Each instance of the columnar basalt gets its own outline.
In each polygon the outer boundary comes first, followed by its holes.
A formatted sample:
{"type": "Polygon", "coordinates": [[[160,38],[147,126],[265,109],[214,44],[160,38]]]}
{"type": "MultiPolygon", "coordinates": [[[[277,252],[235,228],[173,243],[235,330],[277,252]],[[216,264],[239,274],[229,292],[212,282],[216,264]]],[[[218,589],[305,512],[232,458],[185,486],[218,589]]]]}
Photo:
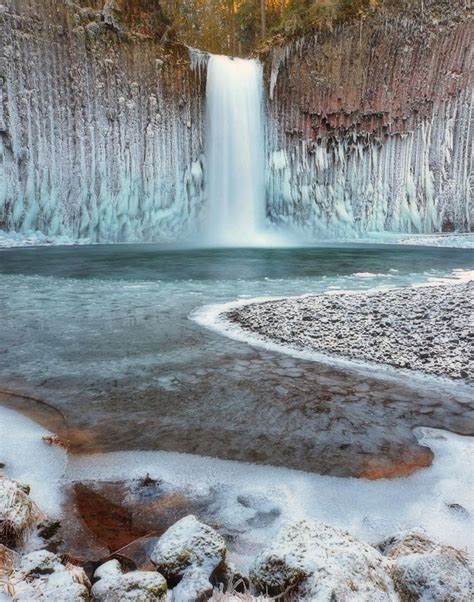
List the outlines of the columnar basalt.
{"type": "Polygon", "coordinates": [[[96,0],[92,2],[8,0],[0,5],[0,27],[3,43],[0,59],[0,228],[20,232],[38,230],[49,236],[62,235],[99,241],[154,240],[172,238],[195,228],[199,220],[203,192],[201,80],[190,67],[187,48],[168,43],[166,24],[155,3],[144,0],[133,4],[140,18],[128,9],[125,1],[96,0]],[[133,28],[136,20],[141,29],[133,28]]]}
{"type": "Polygon", "coordinates": [[[330,32],[313,34],[270,50],[265,57],[269,120],[267,136],[268,157],[267,186],[268,214],[274,222],[302,229],[311,237],[352,236],[371,231],[420,232],[469,231],[474,223],[470,199],[469,175],[472,158],[470,145],[472,100],[472,19],[464,1],[427,0],[422,11],[418,4],[405,2],[406,6],[386,0],[379,10],[366,20],[341,26],[330,32]]]}
{"type": "MultiPolygon", "coordinates": [[[[3,0],[0,5],[0,27],[3,45],[0,51],[0,230],[87,239],[96,242],[177,240],[201,228],[206,204],[204,146],[204,103],[207,57],[174,42],[170,26],[155,0],[42,0],[3,0]]],[[[378,10],[362,21],[346,23],[326,32],[315,32],[262,54],[267,92],[266,219],[274,225],[304,233],[311,240],[329,237],[353,237],[373,231],[417,232],[470,231],[474,220],[470,194],[472,85],[472,18],[464,0],[424,0],[422,11],[418,2],[384,0],[378,10]]]]}

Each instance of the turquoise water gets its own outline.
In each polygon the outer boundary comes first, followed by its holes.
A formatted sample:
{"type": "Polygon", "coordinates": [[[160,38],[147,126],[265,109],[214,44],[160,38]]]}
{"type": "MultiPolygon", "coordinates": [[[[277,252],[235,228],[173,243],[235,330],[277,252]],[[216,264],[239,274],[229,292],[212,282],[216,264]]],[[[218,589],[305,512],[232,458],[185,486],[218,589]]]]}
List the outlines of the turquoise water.
{"type": "Polygon", "coordinates": [[[126,449],[169,449],[227,458],[284,465],[335,474],[352,474],[371,453],[395,456],[416,445],[411,429],[416,425],[437,426],[463,432],[470,428],[466,418],[465,394],[433,384],[419,388],[413,383],[390,383],[375,373],[371,377],[257,349],[204,329],[188,318],[191,311],[206,304],[248,297],[307,293],[328,290],[362,290],[377,286],[397,286],[420,282],[474,267],[473,250],[372,246],[340,246],[292,249],[188,249],[148,245],[99,246],[16,249],[0,252],[0,358],[0,387],[47,400],[64,412],[73,431],[78,433],[75,446],[82,451],[126,449]]]}

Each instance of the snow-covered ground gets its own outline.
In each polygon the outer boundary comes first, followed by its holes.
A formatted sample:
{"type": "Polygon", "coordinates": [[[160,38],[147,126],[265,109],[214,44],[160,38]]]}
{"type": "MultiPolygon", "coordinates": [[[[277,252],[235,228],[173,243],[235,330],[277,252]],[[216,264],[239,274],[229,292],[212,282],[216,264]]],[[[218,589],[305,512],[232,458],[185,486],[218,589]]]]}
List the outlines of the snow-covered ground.
{"type": "MultiPolygon", "coordinates": [[[[301,240],[297,237],[286,237],[276,232],[271,237],[271,231],[268,231],[267,241],[269,246],[296,247],[302,244],[336,244],[340,243],[369,244],[397,244],[411,246],[440,247],[449,248],[474,248],[474,233],[425,234],[403,234],[388,232],[378,232],[368,233],[357,239],[333,239],[309,242],[301,240]]],[[[33,231],[26,233],[22,233],[0,230],[0,249],[4,249],[22,247],[83,245],[92,244],[90,239],[73,239],[67,236],[47,236],[39,231],[33,231]]],[[[202,245],[202,241],[195,239],[195,244],[202,245]]],[[[266,246],[265,242],[260,246],[266,246]]]]}
{"type": "MultiPolygon", "coordinates": [[[[311,293],[295,297],[260,297],[241,299],[231,302],[207,305],[194,310],[189,317],[201,325],[230,338],[272,351],[287,354],[295,357],[355,370],[360,373],[397,381],[409,377],[411,381],[423,383],[427,379],[437,379],[440,385],[450,384],[450,380],[441,375],[424,373],[418,365],[403,369],[403,362],[395,362],[391,356],[385,364],[383,357],[375,360],[371,355],[351,349],[346,355],[335,349],[329,350],[324,347],[318,347],[317,341],[310,345],[295,344],[292,340],[281,341],[279,323],[294,319],[287,316],[284,310],[279,322],[278,316],[272,316],[270,326],[275,329],[275,337],[259,326],[254,330],[242,326],[237,319],[229,319],[230,314],[234,315],[250,306],[258,311],[262,304],[272,302],[276,304],[297,303],[311,299],[311,293]]],[[[408,291],[412,290],[414,298],[418,293],[418,287],[460,285],[474,282],[474,270],[456,269],[442,277],[429,277],[424,281],[413,283],[408,287],[401,288],[384,285],[379,285],[364,291],[356,291],[336,289],[323,291],[325,297],[334,295],[336,302],[338,296],[352,293],[355,298],[364,301],[364,297],[382,291],[388,292],[408,291]]],[[[382,275],[366,272],[352,274],[358,279],[371,281],[382,275]]],[[[469,308],[470,298],[463,287],[458,299],[458,304],[465,304],[469,308]]],[[[367,344],[369,340],[363,328],[357,340],[359,347],[367,344]]],[[[392,309],[392,298],[387,294],[387,303],[384,311],[388,317],[392,309]]],[[[465,320],[464,336],[469,331],[469,320],[465,320]]],[[[425,327],[419,327],[420,338],[425,334],[425,327]]],[[[330,322],[322,324],[323,330],[329,330],[330,322]]],[[[424,346],[430,347],[431,343],[420,339],[424,346]]],[[[377,325],[369,314],[370,326],[377,325]]],[[[281,324],[285,328],[295,324],[292,320],[290,324],[281,324]]],[[[302,325],[309,331],[308,322],[302,325]]],[[[331,317],[328,311],[328,316],[324,316],[324,320],[331,317]]],[[[463,387],[463,384],[455,384],[456,387],[463,387]]],[[[408,311],[410,304],[405,303],[408,311]]],[[[449,295],[454,290],[450,288],[449,295]]]]}
{"type": "Polygon", "coordinates": [[[456,233],[434,234],[402,234],[383,232],[381,233],[369,233],[361,238],[360,242],[365,242],[383,244],[399,244],[413,246],[442,247],[449,248],[474,248],[474,233],[456,233]]]}
{"type": "Polygon", "coordinates": [[[30,484],[32,497],[42,509],[57,516],[62,485],[73,481],[88,480],[104,481],[141,479],[147,472],[154,478],[165,481],[178,491],[201,498],[213,491],[215,501],[209,510],[215,523],[227,531],[234,530],[239,534],[231,549],[231,559],[244,570],[259,550],[271,541],[284,523],[302,519],[314,519],[349,530],[353,534],[372,543],[399,530],[419,526],[441,541],[474,552],[474,543],[471,536],[474,526],[474,467],[472,463],[474,439],[434,429],[418,428],[415,432],[420,444],[431,447],[435,456],[433,465],[404,478],[374,481],[324,476],[294,470],[207,458],[193,455],[159,451],[149,452],[136,451],[66,457],[64,450],[46,445],[40,438],[48,433],[29,419],[14,411],[0,407],[0,423],[3,427],[0,442],[0,460],[5,462],[7,475],[30,484]]]}
{"type": "Polygon", "coordinates": [[[82,239],[74,240],[67,236],[57,236],[53,237],[47,236],[38,231],[32,231],[25,234],[0,230],[0,249],[5,249],[21,247],[54,246],[61,246],[78,245],[91,244],[90,239],[82,239]]]}
{"type": "Polygon", "coordinates": [[[298,349],[308,349],[355,359],[360,359],[440,376],[473,380],[474,372],[470,357],[474,350],[469,323],[474,309],[470,301],[474,293],[473,283],[462,283],[455,286],[449,285],[449,295],[445,286],[409,287],[373,292],[342,293],[338,295],[320,294],[245,305],[227,313],[225,317],[248,333],[298,349]]]}

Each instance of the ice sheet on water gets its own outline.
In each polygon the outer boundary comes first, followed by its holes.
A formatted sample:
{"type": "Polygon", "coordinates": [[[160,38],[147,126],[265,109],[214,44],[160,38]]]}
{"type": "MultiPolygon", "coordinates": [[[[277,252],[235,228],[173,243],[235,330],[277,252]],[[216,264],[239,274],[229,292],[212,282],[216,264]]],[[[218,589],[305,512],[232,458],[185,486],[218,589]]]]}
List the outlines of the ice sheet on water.
{"type": "Polygon", "coordinates": [[[474,440],[433,429],[418,429],[416,433],[421,443],[432,448],[435,454],[434,466],[402,479],[373,481],[322,476],[288,469],[254,465],[168,452],[122,452],[86,457],[73,458],[68,468],[68,478],[72,480],[91,478],[101,480],[111,478],[128,479],[142,476],[147,472],[180,488],[194,488],[202,492],[212,487],[218,488],[222,493],[217,514],[221,523],[228,528],[242,529],[250,551],[269,540],[284,521],[307,518],[316,519],[345,528],[359,536],[374,541],[399,529],[422,525],[431,535],[454,545],[474,549],[468,533],[474,514],[474,501],[470,493],[474,485],[474,470],[469,459],[474,447],[474,440]],[[250,527],[253,516],[249,516],[249,504],[242,504],[243,494],[247,499],[263,500],[263,504],[257,503],[256,509],[265,512],[270,507],[277,519],[256,529],[250,527]],[[452,514],[447,504],[460,504],[470,513],[470,517],[452,514]]]}
{"type": "Polygon", "coordinates": [[[195,496],[204,495],[212,489],[219,492],[218,503],[212,508],[217,521],[227,529],[237,529],[240,533],[233,555],[243,569],[247,566],[256,552],[272,538],[284,522],[289,520],[314,519],[347,529],[355,535],[372,542],[401,529],[419,526],[427,530],[428,534],[445,542],[474,552],[474,544],[470,536],[473,527],[474,501],[471,493],[474,487],[474,468],[471,461],[474,448],[474,439],[435,429],[417,428],[415,433],[420,443],[430,447],[435,455],[433,465],[408,477],[390,480],[369,481],[361,479],[322,476],[289,469],[243,463],[163,451],[134,451],[69,457],[65,474],[61,477],[65,461],[64,450],[47,447],[41,440],[44,430],[29,419],[10,410],[0,407],[0,417],[3,431],[0,458],[7,463],[8,474],[32,484],[32,494],[43,509],[52,512],[58,508],[61,482],[84,480],[110,481],[140,478],[148,472],[151,477],[164,480],[176,488],[194,492],[195,496]],[[256,516],[269,515],[271,520],[256,522],[256,516]],[[452,511],[460,506],[464,508],[464,512],[452,511]]]}
{"type": "Polygon", "coordinates": [[[61,505],[60,484],[67,462],[67,455],[63,447],[48,445],[41,437],[53,435],[42,427],[28,418],[10,409],[0,406],[0,461],[5,464],[5,470],[8,476],[31,487],[30,495],[44,513],[54,517],[59,514],[61,505]]]}

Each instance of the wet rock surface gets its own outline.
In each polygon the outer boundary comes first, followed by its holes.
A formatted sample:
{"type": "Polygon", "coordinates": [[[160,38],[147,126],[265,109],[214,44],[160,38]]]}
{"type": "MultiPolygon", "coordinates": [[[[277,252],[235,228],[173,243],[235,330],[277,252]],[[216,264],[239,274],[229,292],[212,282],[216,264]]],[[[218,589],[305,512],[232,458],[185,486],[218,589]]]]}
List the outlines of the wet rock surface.
{"type": "Polygon", "coordinates": [[[192,513],[201,515],[205,507],[211,503],[207,496],[200,500],[190,492],[176,490],[165,483],[146,485],[138,481],[126,482],[105,482],[97,483],[89,481],[73,484],[67,491],[68,503],[67,503],[61,532],[64,542],[60,549],[98,562],[110,555],[123,561],[130,567],[138,569],[149,568],[149,557],[159,537],[178,521],[192,513]]]}
{"type": "Polygon", "coordinates": [[[398,289],[386,291],[363,293],[346,293],[335,295],[319,295],[246,305],[228,313],[226,317],[237,323],[244,329],[278,343],[299,349],[310,349],[357,360],[364,360],[451,378],[461,379],[472,382],[474,378],[474,332],[471,321],[473,309],[474,282],[465,284],[398,289]]]}

